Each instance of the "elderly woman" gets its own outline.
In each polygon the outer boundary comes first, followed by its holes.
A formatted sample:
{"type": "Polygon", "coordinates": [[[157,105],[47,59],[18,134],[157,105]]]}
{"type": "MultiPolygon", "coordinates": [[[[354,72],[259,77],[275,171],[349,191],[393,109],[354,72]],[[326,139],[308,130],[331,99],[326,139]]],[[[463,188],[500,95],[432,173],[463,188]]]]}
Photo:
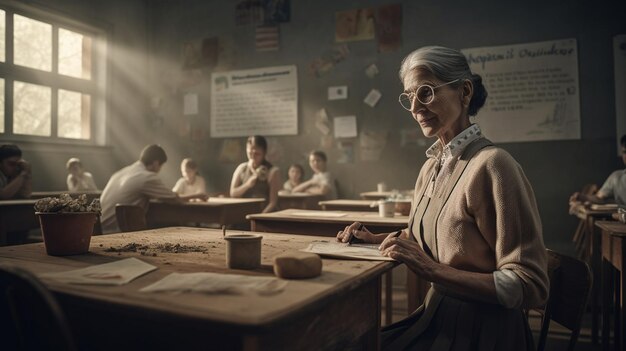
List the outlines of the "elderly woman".
{"type": "Polygon", "coordinates": [[[278,169],[265,159],[267,152],[267,140],[262,136],[251,136],[247,139],[246,150],[248,161],[241,164],[236,168],[231,181],[230,194],[231,197],[258,197],[267,199],[267,204],[263,211],[264,213],[276,210],[278,199],[278,192],[281,186],[281,181],[278,169]]]}
{"type": "Polygon", "coordinates": [[[337,234],[338,240],[345,242],[354,236],[370,243],[379,243],[383,254],[405,264],[421,278],[432,283],[424,304],[407,318],[382,330],[383,348],[397,350],[533,350],[534,344],[523,309],[541,306],[548,294],[547,259],[542,237],[541,224],[533,191],[519,164],[505,151],[496,147],[483,136],[479,127],[468,118],[475,115],[488,97],[480,76],[471,73],[465,57],[459,51],[442,47],[424,47],[409,54],[402,63],[400,77],[404,87],[399,103],[411,113],[426,137],[436,137],[437,141],[426,152],[427,158],[417,178],[409,225],[405,231],[389,234],[373,234],[356,222],[337,234]]]}

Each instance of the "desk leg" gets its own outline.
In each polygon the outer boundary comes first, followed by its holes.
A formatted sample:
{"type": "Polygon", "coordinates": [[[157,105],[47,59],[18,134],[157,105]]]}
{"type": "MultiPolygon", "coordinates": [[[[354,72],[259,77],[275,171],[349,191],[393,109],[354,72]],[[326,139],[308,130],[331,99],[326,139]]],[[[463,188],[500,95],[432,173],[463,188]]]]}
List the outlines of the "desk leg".
{"type": "Polygon", "coordinates": [[[393,283],[392,280],[392,271],[385,274],[385,304],[386,308],[385,313],[385,325],[391,324],[392,320],[393,307],[392,298],[393,283]]]}
{"type": "MultiPolygon", "coordinates": [[[[623,271],[618,271],[619,289],[621,293],[617,296],[617,300],[619,303],[618,310],[620,316],[615,318],[620,320],[619,335],[620,351],[626,346],[626,310],[624,307],[624,301],[626,301],[626,292],[625,279],[623,279],[623,271]]],[[[618,328],[616,322],[616,331],[618,328]]],[[[616,333],[616,341],[618,337],[616,333]]]]}
{"type": "Polygon", "coordinates": [[[621,288],[619,276],[617,271],[616,272],[615,268],[612,269],[614,289],[613,299],[614,303],[613,305],[614,325],[614,329],[613,333],[614,337],[614,350],[622,350],[621,345],[621,326],[623,322],[621,319],[620,307],[621,292],[621,288]]]}
{"type": "Polygon", "coordinates": [[[594,278],[592,282],[590,307],[591,311],[591,335],[593,344],[598,344],[600,311],[600,306],[601,304],[598,300],[601,288],[601,281],[597,277],[601,277],[602,256],[601,247],[602,233],[595,229],[595,227],[591,227],[589,233],[591,245],[590,250],[591,254],[591,258],[590,262],[592,274],[594,278]]]}
{"type": "Polygon", "coordinates": [[[602,261],[602,301],[604,302],[602,305],[602,332],[601,336],[602,340],[602,351],[609,351],[610,347],[609,343],[610,341],[610,329],[611,321],[610,321],[613,287],[612,265],[608,261],[603,258],[602,261]]]}

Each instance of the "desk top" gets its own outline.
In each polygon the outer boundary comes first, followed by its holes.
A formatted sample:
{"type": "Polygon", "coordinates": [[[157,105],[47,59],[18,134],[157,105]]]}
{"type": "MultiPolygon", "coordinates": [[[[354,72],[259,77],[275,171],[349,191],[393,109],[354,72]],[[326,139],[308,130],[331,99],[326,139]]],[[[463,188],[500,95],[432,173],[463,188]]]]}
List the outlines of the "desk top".
{"type": "Polygon", "coordinates": [[[304,311],[326,303],[340,292],[352,289],[384,273],[395,265],[389,262],[323,259],[323,275],[314,279],[290,280],[283,292],[270,296],[262,296],[254,294],[232,295],[190,293],[174,295],[163,293],[143,293],[138,290],[163,278],[171,273],[211,272],[243,274],[259,276],[274,276],[272,270],[272,258],[281,253],[306,247],[312,240],[327,240],[329,238],[296,235],[263,233],[262,267],[252,271],[227,269],[225,262],[225,244],[220,230],[175,227],[129,233],[94,236],[91,241],[90,253],[82,255],[59,257],[46,255],[43,243],[6,247],[0,247],[0,257],[4,263],[16,265],[35,273],[56,272],[70,270],[130,257],[135,257],[159,268],[123,286],[98,286],[66,284],[44,279],[45,284],[53,291],[71,296],[109,303],[121,308],[152,310],[214,322],[256,327],[263,326],[289,318],[295,318],[304,311]],[[143,256],[137,252],[105,252],[110,247],[119,248],[131,243],[138,243],[142,245],[154,245],[166,243],[185,245],[202,246],[207,252],[175,253],[157,251],[157,256],[143,256]]]}
{"type": "Polygon", "coordinates": [[[157,200],[151,200],[150,203],[184,206],[202,206],[215,207],[233,205],[241,204],[260,203],[265,202],[265,198],[239,198],[217,197],[211,197],[206,201],[177,202],[169,202],[157,200]]]}
{"type": "Polygon", "coordinates": [[[278,196],[280,197],[278,198],[290,198],[288,199],[295,198],[306,198],[323,197],[324,195],[315,194],[303,193],[293,193],[279,192],[278,196]]]}
{"type": "MultiPolygon", "coordinates": [[[[6,206],[23,205],[27,205],[34,206],[37,200],[35,199],[15,199],[13,200],[0,200],[0,206],[6,206]]],[[[33,214],[34,212],[34,207],[33,209],[33,214]]]]}
{"type": "Polygon", "coordinates": [[[330,200],[320,201],[319,204],[321,206],[327,205],[348,206],[358,206],[369,207],[373,204],[377,207],[376,201],[372,200],[365,200],[343,199],[336,199],[334,200],[330,200]]]}
{"type": "Polygon", "coordinates": [[[75,192],[71,192],[67,190],[60,190],[56,191],[33,191],[30,198],[34,198],[57,197],[63,194],[69,194],[74,197],[83,194],[95,196],[100,196],[103,190],[80,191],[75,192]]]}
{"type": "Polygon", "coordinates": [[[611,214],[616,212],[618,208],[612,209],[593,209],[584,205],[583,203],[578,202],[570,205],[570,213],[576,216],[581,219],[585,219],[589,216],[598,217],[605,217],[610,218],[611,214]]]}
{"type": "Polygon", "coordinates": [[[613,235],[626,236],[626,224],[616,221],[596,221],[595,225],[613,235]]]}
{"type": "Polygon", "coordinates": [[[409,216],[382,217],[376,212],[348,211],[323,211],[295,209],[288,209],[280,211],[268,213],[252,214],[246,216],[247,219],[252,220],[286,221],[299,222],[310,222],[333,223],[351,223],[357,221],[361,222],[367,225],[391,225],[397,225],[408,224],[409,216]]]}

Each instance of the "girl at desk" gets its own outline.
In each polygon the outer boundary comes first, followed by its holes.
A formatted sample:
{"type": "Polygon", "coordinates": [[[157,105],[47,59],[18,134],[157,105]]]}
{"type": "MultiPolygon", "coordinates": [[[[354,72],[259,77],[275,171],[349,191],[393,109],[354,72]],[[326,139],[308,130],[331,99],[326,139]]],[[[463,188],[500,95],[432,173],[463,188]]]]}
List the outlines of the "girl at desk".
{"type": "Polygon", "coordinates": [[[206,186],[204,178],[198,174],[198,165],[192,158],[185,158],[181,163],[181,170],[182,176],[176,183],[172,190],[180,196],[183,197],[191,195],[204,194],[206,193],[206,186]]]}
{"type": "Polygon", "coordinates": [[[303,167],[299,164],[293,164],[289,167],[288,174],[288,179],[283,185],[282,192],[289,193],[293,192],[293,189],[302,183],[302,179],[304,175],[304,171],[303,167]]]}
{"type": "Polygon", "coordinates": [[[337,194],[334,180],[330,173],[327,170],[327,158],[325,153],[316,149],[309,154],[309,165],[314,173],[311,179],[293,188],[293,192],[304,192],[316,195],[323,195],[328,200],[337,198],[337,194]]]}

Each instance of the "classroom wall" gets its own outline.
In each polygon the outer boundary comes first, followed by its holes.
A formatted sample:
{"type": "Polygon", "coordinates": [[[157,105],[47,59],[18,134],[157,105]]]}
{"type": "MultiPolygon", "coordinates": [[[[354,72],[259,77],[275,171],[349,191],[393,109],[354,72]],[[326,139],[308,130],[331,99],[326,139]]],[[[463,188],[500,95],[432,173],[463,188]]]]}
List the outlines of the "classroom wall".
{"type": "MultiPolygon", "coordinates": [[[[419,128],[397,102],[397,96],[402,89],[397,76],[400,61],[407,53],[420,46],[435,44],[459,48],[501,45],[576,37],[578,43],[582,140],[499,144],[515,157],[523,167],[535,190],[543,222],[546,244],[554,248],[571,253],[570,239],[577,221],[567,214],[567,198],[584,183],[601,183],[609,172],[621,166],[615,154],[615,121],[612,60],[612,36],[626,31],[623,1],[608,1],[597,3],[571,0],[568,4],[540,1],[506,2],[495,0],[477,2],[463,1],[291,1],[291,22],[280,24],[280,51],[257,53],[254,46],[254,25],[235,25],[235,2],[227,0],[174,2],[150,1],[151,64],[152,94],[164,100],[158,111],[164,118],[162,129],[158,132],[172,149],[171,156],[172,164],[162,171],[164,178],[172,184],[178,176],[178,163],[185,155],[198,159],[211,190],[224,191],[228,189],[231,175],[238,162],[246,161],[243,152],[239,161],[230,163],[219,162],[218,157],[222,139],[209,139],[210,69],[202,70],[197,82],[190,85],[182,70],[182,42],[189,40],[217,36],[231,44],[234,60],[222,63],[216,70],[241,69],[295,64],[298,70],[299,106],[299,134],[295,136],[273,137],[269,140],[282,154],[275,163],[285,172],[289,164],[296,161],[306,165],[306,152],[319,147],[321,134],[314,126],[314,112],[325,107],[329,116],[357,115],[358,130],[388,130],[388,141],[379,161],[360,161],[356,138],[354,163],[338,164],[336,146],[329,150],[329,169],[338,177],[342,197],[356,198],[360,192],[374,189],[377,182],[384,181],[392,187],[400,189],[412,188],[418,172],[425,159],[424,151],[433,140],[423,140],[420,145],[404,147],[400,145],[400,129],[419,128]],[[327,74],[317,79],[308,72],[309,63],[334,47],[334,13],[341,10],[399,2],[403,5],[402,49],[391,53],[377,53],[375,41],[349,42],[350,56],[327,74]],[[199,94],[199,115],[183,116],[182,101],[186,92],[199,94]],[[326,101],[327,86],[348,85],[348,100],[326,101]],[[361,102],[371,88],[379,89],[384,95],[374,110],[361,102]],[[380,74],[373,79],[367,78],[362,71],[372,62],[378,66],[380,74]],[[187,123],[198,133],[188,133],[180,126],[187,123]]],[[[237,138],[243,144],[245,138],[237,138]]]]}

